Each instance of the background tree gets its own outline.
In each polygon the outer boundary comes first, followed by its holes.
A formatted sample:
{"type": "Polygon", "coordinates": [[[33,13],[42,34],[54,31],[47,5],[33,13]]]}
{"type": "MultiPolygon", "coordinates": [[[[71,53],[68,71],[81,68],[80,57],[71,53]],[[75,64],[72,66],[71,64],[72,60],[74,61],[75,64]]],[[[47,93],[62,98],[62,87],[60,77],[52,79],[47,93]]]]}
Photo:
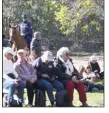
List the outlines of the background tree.
{"type": "Polygon", "coordinates": [[[8,32],[9,28],[9,24],[19,24],[21,21],[21,17],[22,13],[27,13],[28,17],[29,17],[29,21],[31,21],[33,26],[33,32],[36,31],[41,31],[43,38],[48,38],[50,41],[50,48],[53,49],[57,50],[59,47],[63,46],[67,46],[71,48],[75,51],[74,47],[78,48],[82,48],[82,50],[88,49],[89,48],[93,51],[98,50],[96,51],[101,51],[101,47],[103,51],[104,43],[104,0],[15,0],[3,0],[3,34],[7,37],[5,38],[9,38],[8,32]]]}

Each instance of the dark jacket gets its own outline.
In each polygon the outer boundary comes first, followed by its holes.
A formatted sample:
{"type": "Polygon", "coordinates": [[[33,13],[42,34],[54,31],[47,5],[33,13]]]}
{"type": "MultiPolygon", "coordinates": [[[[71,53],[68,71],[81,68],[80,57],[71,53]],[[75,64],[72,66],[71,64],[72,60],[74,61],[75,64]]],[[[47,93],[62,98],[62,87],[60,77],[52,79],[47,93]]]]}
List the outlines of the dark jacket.
{"type": "Polygon", "coordinates": [[[98,73],[100,73],[100,68],[98,62],[94,63],[90,62],[88,63],[91,65],[93,73],[95,70],[98,70],[98,73]]]}
{"type": "MultiPolygon", "coordinates": [[[[64,72],[66,72],[66,68],[64,64],[61,60],[57,59],[54,61],[56,62],[57,74],[55,74],[59,77],[57,78],[62,81],[63,80],[71,80],[73,76],[77,76],[78,80],[79,78],[79,74],[76,68],[73,66],[74,68],[74,73],[73,71],[72,76],[69,75],[64,72]]],[[[71,58],[70,61],[72,62],[71,58]]]]}
{"type": "MultiPolygon", "coordinates": [[[[54,66],[53,63],[53,62],[46,63],[42,62],[41,58],[39,58],[35,61],[35,65],[34,66],[37,71],[38,79],[39,79],[43,78],[42,74],[46,74],[51,78],[47,80],[52,80],[50,79],[57,77],[55,76],[56,72],[54,71],[56,71],[54,66]]],[[[45,79],[45,78],[44,77],[44,79],[45,79]]],[[[47,78],[46,77],[46,79],[47,79],[47,78]]]]}
{"type": "Polygon", "coordinates": [[[21,36],[23,33],[24,38],[27,39],[25,38],[30,38],[31,40],[32,36],[32,24],[30,22],[26,21],[21,23],[20,22],[19,29],[21,36]]]}
{"type": "Polygon", "coordinates": [[[31,50],[35,50],[36,54],[41,55],[41,40],[37,40],[36,38],[33,38],[30,45],[31,50]]]}

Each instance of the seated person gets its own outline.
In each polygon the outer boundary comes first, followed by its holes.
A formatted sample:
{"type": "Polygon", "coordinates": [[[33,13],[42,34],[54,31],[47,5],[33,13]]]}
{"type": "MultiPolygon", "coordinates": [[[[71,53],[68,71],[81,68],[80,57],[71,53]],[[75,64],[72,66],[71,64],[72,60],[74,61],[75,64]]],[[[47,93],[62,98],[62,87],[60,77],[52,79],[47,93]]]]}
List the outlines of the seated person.
{"type": "Polygon", "coordinates": [[[28,63],[25,58],[25,50],[21,49],[19,51],[18,49],[17,55],[18,59],[16,63],[15,64],[15,69],[17,73],[18,73],[20,77],[25,83],[27,88],[28,102],[28,107],[32,107],[33,99],[34,91],[33,93],[34,89],[36,89],[37,86],[36,85],[37,78],[36,71],[31,64],[28,63]]]}
{"type": "Polygon", "coordinates": [[[59,49],[57,53],[57,58],[54,62],[54,64],[59,70],[57,74],[58,74],[58,80],[59,80],[65,85],[66,89],[67,90],[69,95],[69,99],[71,103],[71,107],[72,106],[74,105],[72,104],[73,98],[74,88],[77,89],[77,90],[79,94],[79,98],[82,103],[83,108],[84,107],[86,107],[89,105],[85,102],[87,101],[86,96],[86,94],[84,88],[84,84],[80,81],[80,77],[78,72],[74,66],[71,60],[71,58],[70,60],[68,53],[69,55],[69,49],[67,47],[63,47],[59,49]]]}
{"type": "Polygon", "coordinates": [[[23,99],[24,89],[25,85],[21,80],[19,77],[19,76],[15,70],[13,66],[12,60],[14,53],[14,51],[10,48],[8,47],[4,49],[3,54],[4,54],[3,59],[3,88],[9,89],[8,98],[9,106],[12,107],[13,105],[13,97],[16,87],[18,90],[18,103],[19,107],[22,107],[23,99]]]}
{"type": "Polygon", "coordinates": [[[95,88],[98,88],[98,90],[104,90],[104,89],[103,85],[99,84],[96,84],[95,82],[96,76],[94,72],[92,72],[92,68],[91,65],[88,65],[83,73],[83,79],[81,79],[85,85],[86,87],[86,91],[92,91],[94,87],[95,88]]]}
{"type": "Polygon", "coordinates": [[[43,55],[34,61],[33,65],[37,70],[38,79],[37,84],[40,88],[47,91],[48,96],[51,103],[51,106],[55,106],[56,102],[55,104],[55,99],[53,93],[53,88],[56,88],[57,91],[64,90],[64,87],[62,83],[57,80],[56,81],[55,69],[53,63],[53,56],[51,52],[49,51],[45,51],[43,55]]]}
{"type": "Polygon", "coordinates": [[[93,56],[95,55],[91,56],[89,60],[90,60],[88,64],[90,64],[92,68],[92,71],[97,75],[95,76],[100,77],[100,79],[104,78],[104,72],[100,72],[100,67],[97,61],[98,60],[97,56],[93,56]]]}

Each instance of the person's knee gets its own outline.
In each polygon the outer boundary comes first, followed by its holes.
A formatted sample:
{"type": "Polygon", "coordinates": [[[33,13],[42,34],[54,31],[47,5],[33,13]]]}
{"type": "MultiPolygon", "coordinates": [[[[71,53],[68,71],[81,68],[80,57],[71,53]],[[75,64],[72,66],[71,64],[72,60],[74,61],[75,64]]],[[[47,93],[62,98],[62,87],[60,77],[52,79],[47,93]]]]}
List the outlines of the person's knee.
{"type": "Polygon", "coordinates": [[[83,83],[81,82],[79,82],[77,86],[77,89],[83,91],[85,91],[85,87],[83,83]]]}
{"type": "Polygon", "coordinates": [[[57,81],[56,81],[54,85],[54,86],[58,91],[63,90],[64,90],[64,86],[61,82],[57,81]]]}
{"type": "Polygon", "coordinates": [[[10,85],[10,87],[11,87],[15,88],[17,85],[17,83],[16,85],[13,81],[10,85]]]}
{"type": "Polygon", "coordinates": [[[51,83],[48,82],[47,81],[45,85],[44,83],[46,90],[48,90],[53,91],[53,87],[51,83]]]}
{"type": "Polygon", "coordinates": [[[72,81],[68,81],[66,84],[66,88],[74,89],[74,85],[72,81]]]}
{"type": "Polygon", "coordinates": [[[60,90],[64,90],[64,85],[60,82],[59,88],[60,90]]]}
{"type": "Polygon", "coordinates": [[[20,82],[19,85],[21,88],[25,88],[26,84],[24,82],[20,82]]]}
{"type": "Polygon", "coordinates": [[[78,83],[79,87],[84,88],[84,84],[81,82],[78,83]]]}

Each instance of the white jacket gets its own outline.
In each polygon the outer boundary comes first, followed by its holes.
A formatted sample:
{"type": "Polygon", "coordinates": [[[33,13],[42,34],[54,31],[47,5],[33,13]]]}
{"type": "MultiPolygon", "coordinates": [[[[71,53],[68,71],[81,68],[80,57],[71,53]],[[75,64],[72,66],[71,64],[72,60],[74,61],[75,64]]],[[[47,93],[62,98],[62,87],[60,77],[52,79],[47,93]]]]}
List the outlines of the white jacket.
{"type": "Polygon", "coordinates": [[[5,79],[12,80],[12,81],[14,80],[7,75],[7,74],[12,73],[14,74],[15,78],[18,78],[18,75],[13,66],[13,62],[10,60],[8,60],[4,55],[3,57],[3,78],[5,79]]]}
{"type": "Polygon", "coordinates": [[[95,73],[94,72],[90,72],[88,75],[86,72],[83,72],[83,78],[91,78],[96,77],[95,73]]]}

